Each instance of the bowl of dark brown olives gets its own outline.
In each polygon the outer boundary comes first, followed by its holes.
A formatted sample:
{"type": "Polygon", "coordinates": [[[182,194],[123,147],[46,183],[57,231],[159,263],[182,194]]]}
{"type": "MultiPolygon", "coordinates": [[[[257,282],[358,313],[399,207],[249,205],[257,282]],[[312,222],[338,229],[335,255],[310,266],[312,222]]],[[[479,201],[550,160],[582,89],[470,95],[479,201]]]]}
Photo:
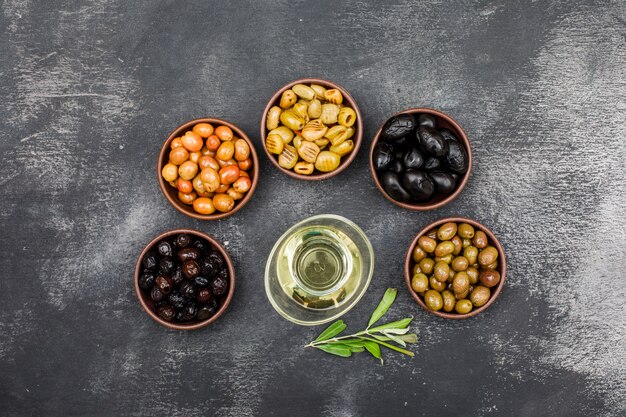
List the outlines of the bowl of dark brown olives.
{"type": "Polygon", "coordinates": [[[449,319],[461,319],[474,316],[491,306],[502,290],[506,276],[506,259],[502,246],[494,234],[487,227],[473,220],[459,217],[441,219],[429,225],[417,234],[410,246],[405,259],[405,281],[410,294],[420,306],[432,314],[449,319]]]}
{"type": "Polygon", "coordinates": [[[370,169],[376,185],[386,198],[395,204],[407,209],[424,211],[439,208],[452,201],[461,193],[469,178],[472,166],[472,154],[470,144],[464,131],[454,119],[442,112],[426,108],[414,108],[397,114],[386,121],[376,133],[370,149],[370,169]]]}
{"type": "Polygon", "coordinates": [[[153,239],[143,250],[136,263],[134,278],[136,294],[143,308],[155,321],[169,328],[181,330],[192,330],[204,327],[218,319],[225,311],[233,296],[235,284],[235,276],[233,264],[228,254],[221,244],[209,235],[191,229],[179,229],[166,232],[153,239]]]}

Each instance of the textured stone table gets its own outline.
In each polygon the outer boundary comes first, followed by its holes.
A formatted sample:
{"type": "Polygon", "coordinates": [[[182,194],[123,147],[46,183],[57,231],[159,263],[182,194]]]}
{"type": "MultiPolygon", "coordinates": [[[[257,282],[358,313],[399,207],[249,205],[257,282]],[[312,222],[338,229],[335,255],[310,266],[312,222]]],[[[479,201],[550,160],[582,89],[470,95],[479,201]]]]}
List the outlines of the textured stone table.
{"type": "Polygon", "coordinates": [[[0,7],[0,161],[0,411],[1,415],[340,416],[470,415],[475,416],[623,416],[626,411],[626,227],[626,8],[621,1],[548,1],[380,2],[228,1],[166,2],[98,0],[85,2],[5,0],[0,7]],[[285,82],[304,76],[317,76],[335,81],[349,90],[360,104],[365,126],[364,145],[351,167],[332,181],[309,183],[294,181],[276,171],[261,154],[261,183],[249,204],[233,217],[217,222],[198,222],[175,212],[158,190],[155,171],[156,157],[163,140],[177,124],[198,116],[220,116],[241,126],[262,150],[257,126],[268,97],[285,82]],[[345,360],[301,347],[322,329],[299,327],[280,318],[266,301],[262,271],[273,241],[293,223],[316,213],[335,213],[352,219],[368,233],[377,255],[375,275],[365,298],[344,318],[351,328],[361,326],[387,286],[401,289],[390,317],[412,314],[421,339],[413,359],[387,352],[383,367],[365,353],[345,360]],[[471,139],[476,165],[467,188],[455,202],[435,212],[411,213],[391,205],[375,188],[367,167],[367,148],[377,127],[392,113],[417,105],[442,109],[457,119],[471,139]],[[510,266],[506,287],[493,307],[476,318],[455,322],[438,319],[421,310],[405,291],[402,272],[403,255],[413,235],[429,222],[447,215],[466,215],[485,223],[502,239],[510,266]],[[139,307],[132,288],[133,263],[145,243],[159,232],[180,226],[204,230],[227,244],[236,264],[239,285],[229,312],[213,326],[196,332],[174,332],[156,325],[139,307]]]}

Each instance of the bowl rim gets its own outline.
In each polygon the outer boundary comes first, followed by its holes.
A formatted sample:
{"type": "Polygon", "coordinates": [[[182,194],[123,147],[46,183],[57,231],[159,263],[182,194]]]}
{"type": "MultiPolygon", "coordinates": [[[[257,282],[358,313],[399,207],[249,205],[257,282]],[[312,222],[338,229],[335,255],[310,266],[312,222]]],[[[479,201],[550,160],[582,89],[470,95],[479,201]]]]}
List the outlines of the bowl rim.
{"type": "Polygon", "coordinates": [[[216,321],[227,309],[233,297],[235,288],[235,272],[233,263],[227,251],[218,240],[207,234],[193,229],[181,228],[166,231],[158,235],[149,242],[144,248],[140,254],[135,264],[134,281],[135,293],[144,311],[156,322],[170,329],[183,330],[193,330],[203,328],[216,321]],[[138,281],[142,268],[142,260],[146,253],[156,245],[161,240],[168,237],[182,233],[189,234],[205,239],[216,249],[221,253],[227,265],[229,272],[229,290],[222,306],[216,312],[213,316],[206,320],[191,324],[180,324],[166,321],[159,317],[147,304],[144,299],[145,295],[139,286],[138,281]]]}
{"type": "Polygon", "coordinates": [[[470,141],[461,126],[450,116],[442,111],[430,108],[422,107],[420,108],[413,108],[407,109],[395,114],[387,119],[380,126],[375,134],[370,147],[369,158],[370,171],[376,186],[386,199],[399,206],[406,209],[416,211],[424,211],[433,210],[444,206],[456,199],[466,186],[472,171],[473,159],[470,141]],[[373,160],[373,154],[375,146],[379,142],[382,130],[385,124],[390,118],[403,114],[415,114],[418,113],[426,113],[443,119],[451,125],[456,131],[457,136],[465,147],[468,154],[468,168],[461,181],[455,191],[439,202],[427,204],[423,203],[412,204],[395,200],[385,192],[378,178],[377,172],[374,167],[373,160]]]}
{"type": "Polygon", "coordinates": [[[410,294],[414,299],[423,309],[432,314],[443,318],[456,320],[470,318],[482,312],[492,305],[502,290],[506,277],[506,258],[505,253],[501,244],[493,232],[487,227],[478,221],[464,217],[446,217],[433,222],[426,226],[415,236],[410,245],[405,257],[404,268],[405,283],[410,294]],[[499,255],[498,270],[501,276],[500,281],[492,292],[491,296],[486,304],[466,314],[450,313],[439,311],[434,311],[428,308],[420,296],[412,290],[411,283],[412,276],[411,265],[413,262],[412,253],[420,237],[425,235],[429,230],[449,222],[460,223],[467,223],[484,232],[488,237],[492,246],[496,247],[499,255]]]}
{"type": "Polygon", "coordinates": [[[268,300],[276,312],[285,319],[296,324],[306,326],[315,326],[327,323],[337,319],[347,313],[356,306],[365,294],[371,283],[375,267],[375,253],[372,244],[362,228],[352,221],[342,216],[334,214],[318,214],[302,219],[285,230],[275,242],[267,258],[264,271],[264,284],[266,296],[268,300]],[[297,319],[290,316],[277,304],[269,289],[269,276],[270,268],[274,254],[283,243],[287,235],[297,228],[301,227],[305,223],[315,220],[329,218],[342,221],[354,229],[356,233],[362,236],[369,253],[371,266],[368,272],[363,289],[347,307],[343,311],[325,319],[312,322],[297,319]]]}
{"type": "Polygon", "coordinates": [[[324,180],[339,174],[349,166],[355,158],[361,145],[363,136],[363,126],[362,115],[356,101],[346,89],[336,83],[320,78],[300,78],[286,84],[275,92],[269,100],[264,110],[260,123],[261,143],[266,155],[273,165],[281,171],[292,178],[309,181],[324,180]],[[297,84],[305,84],[308,83],[319,84],[323,86],[338,89],[349,103],[357,115],[357,119],[356,123],[357,127],[355,134],[352,139],[354,142],[354,148],[347,158],[342,160],[338,168],[331,172],[308,175],[298,174],[279,165],[277,159],[266,149],[265,142],[267,137],[266,120],[270,108],[274,106],[284,91],[292,87],[297,84]]]}
{"type": "Polygon", "coordinates": [[[162,146],[157,161],[157,176],[160,190],[172,206],[178,211],[190,217],[201,220],[218,220],[232,215],[241,209],[250,199],[254,193],[258,184],[259,170],[258,156],[253,143],[243,130],[234,124],[222,119],[216,118],[204,117],[190,120],[180,125],[172,131],[162,146]],[[208,215],[197,213],[189,206],[185,205],[176,198],[171,196],[167,191],[167,187],[172,187],[163,178],[161,174],[163,167],[166,163],[172,140],[198,123],[207,123],[224,125],[230,128],[241,138],[247,142],[250,148],[251,157],[253,162],[252,167],[253,174],[251,187],[241,200],[235,202],[235,205],[231,211],[225,213],[217,212],[208,215]]]}

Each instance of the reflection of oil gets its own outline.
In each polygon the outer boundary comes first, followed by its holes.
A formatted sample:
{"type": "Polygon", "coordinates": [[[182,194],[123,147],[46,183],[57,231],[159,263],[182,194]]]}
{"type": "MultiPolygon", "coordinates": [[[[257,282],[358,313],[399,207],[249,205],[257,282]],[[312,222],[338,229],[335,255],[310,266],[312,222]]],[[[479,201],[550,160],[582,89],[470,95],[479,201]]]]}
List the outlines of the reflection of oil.
{"type": "Polygon", "coordinates": [[[361,274],[362,260],[358,250],[350,238],[340,231],[323,226],[312,226],[296,231],[285,240],[278,253],[277,273],[279,281],[284,291],[298,303],[310,309],[326,309],[340,305],[356,288],[361,274]]]}

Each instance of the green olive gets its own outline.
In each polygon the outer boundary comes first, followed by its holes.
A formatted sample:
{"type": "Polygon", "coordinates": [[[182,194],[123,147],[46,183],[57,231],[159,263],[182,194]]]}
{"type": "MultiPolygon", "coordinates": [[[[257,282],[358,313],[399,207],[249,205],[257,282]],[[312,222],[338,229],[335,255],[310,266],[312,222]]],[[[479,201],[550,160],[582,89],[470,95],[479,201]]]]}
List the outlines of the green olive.
{"type": "Polygon", "coordinates": [[[452,254],[455,248],[453,243],[449,241],[443,241],[438,244],[435,249],[435,255],[438,257],[444,257],[444,256],[452,254]]]}
{"type": "Polygon", "coordinates": [[[454,236],[451,240],[452,243],[454,244],[455,248],[453,252],[453,255],[457,255],[461,252],[463,248],[462,243],[462,239],[458,236],[454,236]]]}
{"type": "Polygon", "coordinates": [[[434,259],[427,258],[423,259],[419,262],[420,269],[421,269],[423,273],[427,274],[427,275],[432,273],[435,263],[434,259]]]}
{"type": "Polygon", "coordinates": [[[461,223],[458,227],[458,235],[462,238],[472,239],[473,238],[475,233],[474,228],[473,226],[467,223],[461,223]]]}
{"type": "Polygon", "coordinates": [[[481,284],[485,286],[490,288],[495,286],[499,283],[501,278],[499,272],[495,270],[491,269],[484,269],[480,271],[479,278],[481,284]]]}
{"type": "Polygon", "coordinates": [[[308,112],[308,103],[307,103],[300,101],[296,103],[295,103],[291,109],[294,113],[300,117],[305,120],[305,123],[309,121],[308,112]]]}
{"type": "Polygon", "coordinates": [[[468,290],[470,285],[469,281],[469,277],[467,273],[463,271],[456,273],[452,284],[455,295],[461,294],[468,290]]]}
{"type": "Polygon", "coordinates": [[[477,268],[469,266],[465,272],[468,274],[471,286],[477,283],[479,278],[479,272],[477,268]]]}
{"type": "Polygon", "coordinates": [[[469,293],[470,289],[468,286],[468,289],[462,293],[458,294],[455,294],[455,299],[457,300],[461,300],[467,298],[467,297],[469,293]]]}
{"type": "Polygon", "coordinates": [[[482,250],[478,255],[478,262],[481,266],[485,266],[489,265],[493,263],[497,260],[498,256],[498,252],[496,248],[492,246],[488,246],[482,250]]]}
{"type": "Polygon", "coordinates": [[[428,232],[427,232],[426,236],[430,237],[432,239],[437,239],[437,229],[432,229],[428,232]]]}
{"type": "Polygon", "coordinates": [[[312,119],[316,119],[320,118],[322,112],[321,107],[322,106],[320,100],[316,99],[314,99],[309,103],[308,110],[308,116],[312,119]]]}
{"type": "Polygon", "coordinates": [[[287,89],[282,93],[279,105],[282,109],[287,109],[295,104],[297,100],[297,95],[291,89],[287,89]]]}
{"type": "Polygon", "coordinates": [[[437,262],[441,261],[447,263],[449,266],[452,261],[453,257],[452,254],[448,254],[448,255],[441,257],[436,257],[434,258],[435,262],[437,262]]]}
{"type": "Polygon", "coordinates": [[[427,255],[426,253],[420,246],[416,245],[413,251],[412,257],[415,262],[418,262],[425,258],[427,255]]]}
{"type": "Polygon", "coordinates": [[[452,283],[455,275],[456,273],[457,272],[452,269],[449,270],[449,275],[447,281],[448,283],[452,283]]]}
{"type": "Polygon", "coordinates": [[[413,273],[414,275],[420,273],[422,273],[422,271],[420,267],[419,263],[416,263],[413,268],[413,273]]]}
{"type": "Polygon", "coordinates": [[[437,280],[441,282],[444,282],[448,280],[450,268],[448,264],[442,261],[440,261],[435,263],[434,270],[434,275],[437,280]]]}
{"type": "Polygon", "coordinates": [[[422,293],[428,290],[429,282],[428,278],[425,274],[421,273],[418,273],[413,276],[411,283],[411,286],[414,291],[418,293],[422,293]]]}
{"type": "Polygon", "coordinates": [[[452,222],[451,222],[443,224],[438,230],[437,233],[437,238],[441,241],[446,241],[450,240],[456,235],[457,231],[457,224],[452,222]]]}
{"type": "Polygon", "coordinates": [[[310,87],[303,84],[297,84],[292,87],[293,92],[297,95],[297,96],[306,100],[313,100],[315,97],[315,91],[310,87]]]}
{"type": "Polygon", "coordinates": [[[454,270],[458,272],[459,271],[464,271],[468,268],[469,264],[468,259],[463,256],[456,256],[452,261],[451,265],[454,270]]]}
{"type": "Polygon", "coordinates": [[[453,311],[455,306],[456,302],[455,298],[451,291],[447,290],[446,290],[441,293],[443,300],[443,309],[445,312],[449,312],[453,311]]]}
{"type": "Polygon", "coordinates": [[[432,253],[436,250],[437,244],[436,240],[427,236],[422,236],[418,239],[418,243],[419,247],[427,253],[432,253]]]}
{"type": "Polygon", "coordinates": [[[446,282],[442,282],[438,280],[433,276],[432,275],[429,279],[429,284],[431,288],[439,292],[445,290],[447,286],[446,282]]]}
{"type": "Polygon", "coordinates": [[[462,241],[462,247],[465,248],[469,246],[472,246],[472,240],[470,239],[463,238],[462,241]]]}
{"type": "Polygon", "coordinates": [[[294,131],[298,130],[298,131],[302,130],[305,125],[305,121],[303,117],[300,116],[292,110],[286,110],[282,112],[280,116],[280,120],[283,124],[285,126],[289,128],[294,131]]]}
{"type": "Polygon", "coordinates": [[[490,289],[484,286],[480,285],[472,290],[470,296],[470,300],[474,307],[480,307],[486,304],[490,297],[491,294],[490,289]]]}
{"type": "Polygon", "coordinates": [[[494,261],[494,262],[490,264],[485,266],[485,268],[492,269],[497,269],[498,265],[498,261],[494,261]]]}
{"type": "Polygon", "coordinates": [[[320,117],[323,123],[327,125],[331,125],[337,123],[340,109],[338,105],[330,103],[326,103],[321,105],[321,113],[320,117]]]}
{"type": "Polygon", "coordinates": [[[442,297],[440,293],[434,290],[428,290],[424,296],[424,301],[428,308],[434,311],[440,310],[443,306],[443,301],[442,297]]]}
{"type": "Polygon", "coordinates": [[[273,106],[268,112],[266,122],[266,126],[268,130],[272,130],[277,128],[279,123],[280,115],[282,111],[282,109],[281,108],[277,106],[273,106]]]}
{"type": "Polygon", "coordinates": [[[268,134],[268,136],[274,134],[280,136],[284,143],[287,144],[291,143],[295,135],[293,131],[287,127],[285,126],[280,126],[276,128],[271,130],[268,134]]]}
{"type": "Polygon", "coordinates": [[[477,262],[478,254],[479,252],[477,248],[473,246],[467,246],[463,251],[463,255],[468,261],[469,265],[473,265],[477,262]]]}
{"type": "Polygon", "coordinates": [[[455,307],[455,311],[460,314],[465,314],[469,313],[472,309],[473,308],[471,300],[463,299],[458,301],[457,300],[455,307]]]}
{"type": "Polygon", "coordinates": [[[479,231],[475,232],[474,238],[472,239],[473,245],[480,249],[487,247],[488,243],[488,239],[485,233],[484,232],[479,230],[479,231]]]}

